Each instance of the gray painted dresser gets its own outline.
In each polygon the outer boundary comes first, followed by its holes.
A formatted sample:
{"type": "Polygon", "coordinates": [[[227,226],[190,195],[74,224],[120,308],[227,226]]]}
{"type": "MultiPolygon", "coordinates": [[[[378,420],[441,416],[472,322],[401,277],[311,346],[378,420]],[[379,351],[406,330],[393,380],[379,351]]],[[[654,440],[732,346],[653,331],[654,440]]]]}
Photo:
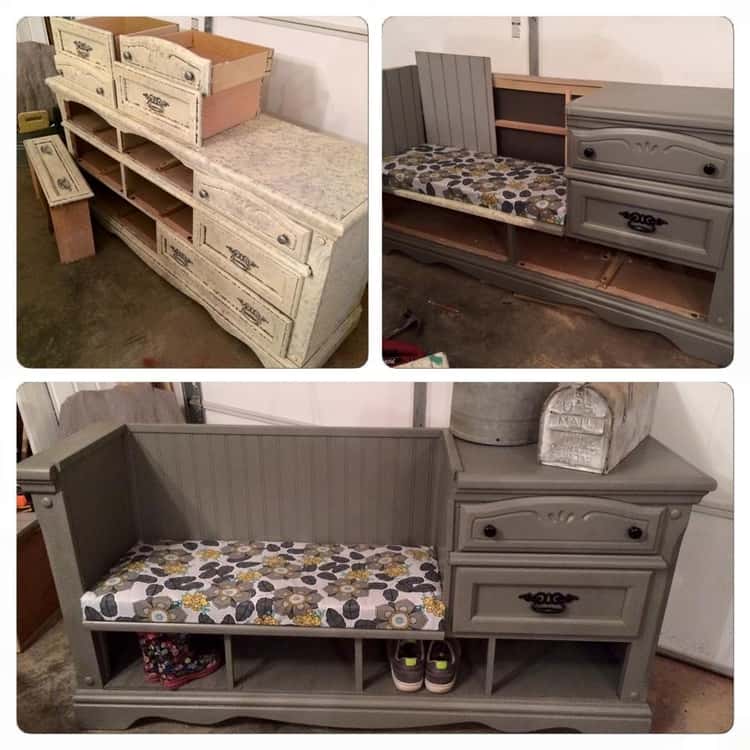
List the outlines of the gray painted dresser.
{"type": "MultiPolygon", "coordinates": [[[[200,105],[204,100],[192,69],[178,75],[170,66],[178,51],[208,66],[208,61],[164,40],[144,36],[122,39],[120,44],[155,45],[162,53],[141,59],[126,50],[119,62],[81,54],[59,42],[56,60],[60,75],[47,80],[60,105],[68,148],[90,179],[95,195],[93,211],[100,223],[123,240],[149,267],[204,308],[219,325],[253,349],[265,367],[321,367],[358,323],[367,275],[367,159],[365,146],[312,131],[264,114],[207,137],[201,135],[200,105]],[[127,88],[128,75],[140,84],[127,88]]],[[[240,85],[212,97],[222,101],[211,117],[215,132],[219,120],[235,123],[248,94],[240,85]]],[[[92,32],[83,23],[56,21],[79,35],[92,32]]],[[[259,79],[246,85],[261,86],[259,79]]]]}
{"type": "Polygon", "coordinates": [[[49,554],[75,664],[74,711],[82,727],[116,729],[148,716],[208,724],[240,715],[326,726],[383,729],[475,722],[500,730],[649,731],[651,718],[647,692],[650,670],[680,544],[693,505],[715,487],[715,482],[650,437],[607,476],[539,466],[533,446],[501,448],[456,441],[446,430],[420,429],[280,428],[97,424],[18,465],[18,481],[23,490],[32,493],[49,554]],[[432,545],[439,564],[445,608],[442,629],[405,631],[372,627],[291,627],[233,623],[158,624],[130,619],[82,620],[80,598],[137,539],[236,539],[239,531],[250,540],[293,539],[332,544],[432,545]],[[226,667],[174,693],[144,680],[132,630],[216,633],[224,639],[226,667]],[[399,694],[391,683],[384,644],[403,635],[420,638],[460,637],[463,651],[458,685],[447,695],[399,694]]]}

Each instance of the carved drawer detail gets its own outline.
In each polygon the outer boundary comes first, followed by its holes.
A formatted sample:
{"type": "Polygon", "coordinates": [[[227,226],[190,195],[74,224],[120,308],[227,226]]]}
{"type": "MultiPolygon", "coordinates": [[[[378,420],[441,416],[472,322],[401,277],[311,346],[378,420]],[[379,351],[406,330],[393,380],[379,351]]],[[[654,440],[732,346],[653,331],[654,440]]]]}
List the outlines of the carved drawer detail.
{"type": "Polygon", "coordinates": [[[98,69],[93,66],[83,63],[68,55],[57,54],[54,58],[56,69],[70,85],[95,96],[96,100],[114,108],[116,104],[115,86],[111,73],[98,69]]]}
{"type": "Polygon", "coordinates": [[[460,504],[457,513],[457,550],[464,551],[517,552],[587,552],[653,554],[658,551],[660,540],[660,525],[664,512],[663,507],[639,505],[602,498],[588,498],[557,496],[539,496],[460,504]]]}

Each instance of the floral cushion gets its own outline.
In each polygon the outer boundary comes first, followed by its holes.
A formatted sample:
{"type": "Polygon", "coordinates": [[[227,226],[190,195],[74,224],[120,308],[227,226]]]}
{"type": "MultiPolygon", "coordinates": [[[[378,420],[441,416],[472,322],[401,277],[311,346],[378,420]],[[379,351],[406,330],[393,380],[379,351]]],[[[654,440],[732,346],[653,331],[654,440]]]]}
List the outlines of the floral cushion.
{"type": "Polygon", "coordinates": [[[504,213],[552,224],[564,225],[566,215],[566,180],[563,167],[472,151],[457,147],[447,147],[427,144],[412,148],[401,154],[386,160],[383,167],[383,183],[386,188],[390,187],[472,204],[504,213]]]}
{"type": "Polygon", "coordinates": [[[250,542],[203,540],[152,544],[139,543],[128,552],[96,587],[82,596],[81,602],[84,620],[165,623],[208,623],[403,630],[442,630],[445,607],[441,599],[440,575],[432,547],[319,544],[294,542],[250,542]]]}

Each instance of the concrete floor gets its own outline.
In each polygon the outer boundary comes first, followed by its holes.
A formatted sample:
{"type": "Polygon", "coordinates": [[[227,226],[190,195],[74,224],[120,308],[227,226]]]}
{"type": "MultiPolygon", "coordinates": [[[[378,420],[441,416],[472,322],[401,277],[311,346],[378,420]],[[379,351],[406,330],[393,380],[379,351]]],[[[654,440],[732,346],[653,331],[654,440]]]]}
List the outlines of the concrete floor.
{"type": "Polygon", "coordinates": [[[383,330],[385,336],[397,326],[404,309],[409,308],[424,322],[421,332],[410,331],[397,338],[402,341],[419,345],[429,353],[444,351],[452,367],[552,368],[651,367],[660,368],[683,367],[713,367],[711,364],[683,353],[664,337],[654,333],[629,329],[607,323],[585,310],[564,306],[556,306],[519,297],[440,264],[423,264],[397,252],[383,256],[383,330]]]}
{"type": "MultiPolygon", "coordinates": [[[[657,657],[649,698],[654,713],[653,732],[714,733],[725,732],[731,727],[733,719],[733,684],[732,680],[668,658],[657,657]]],[[[17,720],[20,729],[26,732],[53,733],[78,731],[71,709],[73,677],[71,658],[61,623],[55,626],[17,658],[17,720]]],[[[337,731],[270,721],[235,719],[210,727],[205,727],[160,720],[143,720],[129,729],[128,733],[248,733],[332,732],[337,731]]],[[[487,728],[472,724],[442,727],[439,732],[488,732],[487,728]]],[[[433,727],[421,731],[436,732],[433,727]]]]}
{"type": "MultiPolygon", "coordinates": [[[[114,368],[138,367],[233,368],[255,368],[263,366],[252,350],[218,326],[202,308],[151,271],[120,239],[94,224],[96,256],[66,265],[60,265],[53,236],[48,230],[44,208],[35,198],[24,156],[18,156],[17,187],[18,360],[23,366],[60,368],[81,367],[114,368]]],[[[333,355],[326,366],[341,368],[360,367],[367,359],[367,321],[365,312],[358,326],[333,355]]]]}

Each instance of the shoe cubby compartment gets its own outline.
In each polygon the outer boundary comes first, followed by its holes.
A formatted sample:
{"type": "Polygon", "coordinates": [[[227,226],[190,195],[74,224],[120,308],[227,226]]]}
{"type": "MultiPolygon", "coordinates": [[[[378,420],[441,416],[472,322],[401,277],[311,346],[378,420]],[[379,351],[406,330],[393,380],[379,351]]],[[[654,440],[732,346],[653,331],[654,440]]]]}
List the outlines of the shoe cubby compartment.
{"type": "Polygon", "coordinates": [[[77,102],[71,101],[67,103],[68,109],[67,121],[73,124],[83,132],[88,140],[101,143],[114,149],[118,148],[116,128],[110,125],[106,120],[93,110],[77,102]]]}
{"type": "Polygon", "coordinates": [[[99,180],[115,191],[122,192],[122,177],[120,163],[93,144],[81,138],[76,138],[76,158],[79,165],[85,172],[99,180]]]}
{"type": "Polygon", "coordinates": [[[193,194],[193,170],[186,166],[170,152],[152,141],[135,134],[122,132],[122,138],[123,152],[146,169],[153,171],[168,181],[175,187],[189,195],[193,194]]]}
{"type": "Polygon", "coordinates": [[[126,167],[124,171],[126,196],[135,205],[154,219],[160,220],[167,215],[184,208],[189,208],[183,202],[132,170],[126,167]]]}

